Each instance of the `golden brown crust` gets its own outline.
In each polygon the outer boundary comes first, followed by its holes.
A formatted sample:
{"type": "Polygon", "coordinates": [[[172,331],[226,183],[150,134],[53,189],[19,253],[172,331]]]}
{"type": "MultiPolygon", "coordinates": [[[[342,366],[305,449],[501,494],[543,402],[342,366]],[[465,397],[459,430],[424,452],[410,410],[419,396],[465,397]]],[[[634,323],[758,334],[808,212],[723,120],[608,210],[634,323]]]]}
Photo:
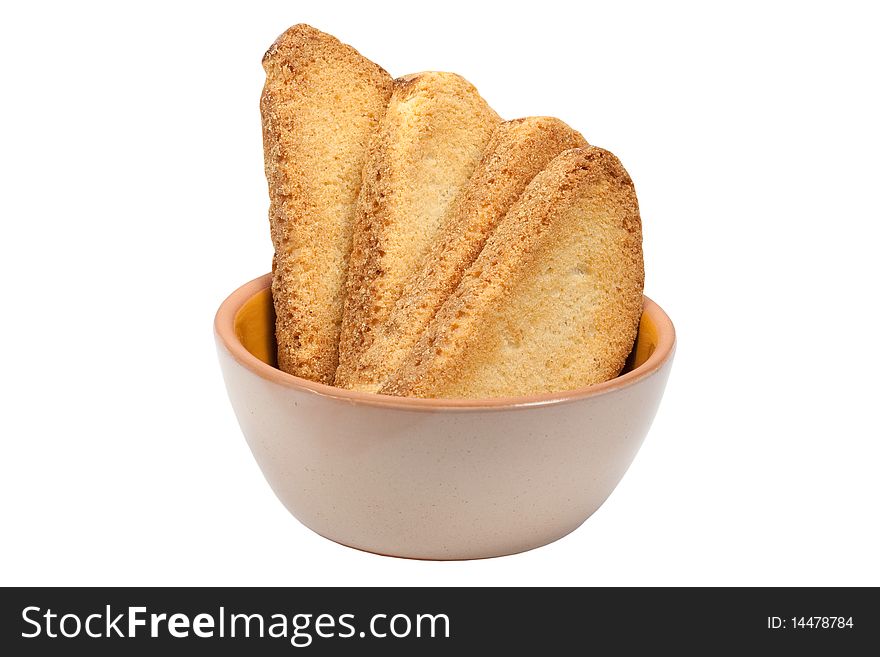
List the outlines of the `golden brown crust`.
{"type": "Polygon", "coordinates": [[[448,209],[478,163],[484,147],[500,119],[466,80],[452,73],[428,72],[398,78],[380,127],[372,141],[363,171],[363,181],[358,203],[346,290],[346,298],[339,345],[339,363],[335,384],[346,388],[352,385],[362,355],[371,345],[375,330],[385,322],[402,290],[406,279],[415,268],[442,226],[448,209]]]}
{"type": "Polygon", "coordinates": [[[415,344],[436,312],[458,285],[467,267],[476,259],[489,236],[510,207],[519,197],[533,177],[547,166],[554,157],[568,149],[588,145],[580,133],[558,119],[551,117],[529,117],[505,122],[497,127],[485,149],[480,162],[450,210],[443,227],[416,269],[407,279],[402,292],[386,322],[375,327],[371,345],[363,354],[349,380],[349,387],[375,392],[402,361],[415,344]]]}
{"type": "Polygon", "coordinates": [[[614,155],[597,147],[571,149],[556,157],[546,169],[537,175],[500,223],[453,293],[435,316],[413,350],[380,391],[385,394],[426,397],[496,397],[566,390],[606,380],[618,375],[633,344],[641,311],[644,274],[638,205],[631,179],[614,155]]]}
{"type": "Polygon", "coordinates": [[[289,373],[325,383],[333,382],[338,356],[338,338],[344,300],[344,286],[354,213],[367,145],[382,116],[391,93],[392,79],[383,69],[333,37],[303,24],[291,27],[274,42],[262,59],[267,78],[261,98],[265,167],[271,202],[269,215],[274,248],[272,289],[277,318],[276,329],[279,368],[289,373]]]}

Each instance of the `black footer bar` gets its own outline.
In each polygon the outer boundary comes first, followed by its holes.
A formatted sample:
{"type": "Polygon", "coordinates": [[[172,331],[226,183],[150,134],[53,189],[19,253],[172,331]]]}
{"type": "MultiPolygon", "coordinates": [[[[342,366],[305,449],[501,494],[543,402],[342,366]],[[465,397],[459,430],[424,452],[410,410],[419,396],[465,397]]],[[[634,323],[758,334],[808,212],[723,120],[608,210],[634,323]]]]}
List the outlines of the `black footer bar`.
{"type": "Polygon", "coordinates": [[[548,654],[548,650],[584,653],[613,649],[614,654],[628,654],[649,645],[681,654],[708,654],[739,649],[798,650],[800,654],[846,654],[880,643],[880,607],[875,589],[863,588],[668,588],[585,589],[511,588],[494,589],[430,588],[79,588],[3,588],[0,622],[3,654],[60,654],[81,648],[90,655],[116,655],[143,648],[169,655],[228,649],[258,654],[342,654],[381,650],[383,654],[431,655],[486,648],[518,654],[548,654]]]}

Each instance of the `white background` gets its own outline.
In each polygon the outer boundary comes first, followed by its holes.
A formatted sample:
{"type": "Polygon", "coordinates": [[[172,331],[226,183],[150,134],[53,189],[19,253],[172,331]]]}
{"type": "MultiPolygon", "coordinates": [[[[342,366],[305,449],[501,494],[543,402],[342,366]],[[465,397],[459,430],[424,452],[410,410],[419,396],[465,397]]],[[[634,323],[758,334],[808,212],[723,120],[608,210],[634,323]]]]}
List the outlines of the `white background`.
{"type": "Polygon", "coordinates": [[[877,24],[866,3],[738,3],[728,11],[706,3],[432,3],[312,2],[270,3],[5,3],[0,16],[0,191],[2,300],[2,395],[0,477],[0,584],[405,585],[880,585],[877,300],[878,177],[877,24]],[[648,293],[666,309],[678,327],[679,349],[660,414],[633,466],[606,504],[575,533],[548,547],[505,559],[452,563],[405,561],[361,553],[324,540],[297,523],[275,499],[249,452],[225,395],[212,338],[213,312],[229,291],[268,270],[271,256],[258,101],[263,79],[260,57],[277,35],[295,22],[308,22],[343,39],[396,75],[427,69],[455,70],[470,79],[503,117],[555,114],[622,159],[637,185],[644,226],[648,293]]]}

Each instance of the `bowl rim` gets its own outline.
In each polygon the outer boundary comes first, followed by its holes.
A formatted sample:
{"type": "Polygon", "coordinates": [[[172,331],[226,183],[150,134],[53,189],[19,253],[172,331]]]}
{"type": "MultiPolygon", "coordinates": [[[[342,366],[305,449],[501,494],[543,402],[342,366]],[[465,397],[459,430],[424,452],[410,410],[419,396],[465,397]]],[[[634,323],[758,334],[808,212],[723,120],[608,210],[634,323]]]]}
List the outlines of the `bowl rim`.
{"type": "Polygon", "coordinates": [[[214,318],[215,339],[238,363],[261,378],[286,387],[358,405],[419,411],[466,410],[505,410],[555,405],[599,396],[631,386],[657,373],[674,354],[676,342],[675,330],[671,320],[659,305],[645,295],[643,313],[649,314],[657,327],[658,342],[648,359],[639,367],[608,381],[572,390],[523,396],[488,398],[427,398],[401,397],[344,389],[316,382],[289,374],[260,360],[248,351],[237,337],[234,324],[236,315],[243,305],[254,296],[271,286],[272,274],[267,273],[248,282],[234,291],[221,304],[214,318]]]}

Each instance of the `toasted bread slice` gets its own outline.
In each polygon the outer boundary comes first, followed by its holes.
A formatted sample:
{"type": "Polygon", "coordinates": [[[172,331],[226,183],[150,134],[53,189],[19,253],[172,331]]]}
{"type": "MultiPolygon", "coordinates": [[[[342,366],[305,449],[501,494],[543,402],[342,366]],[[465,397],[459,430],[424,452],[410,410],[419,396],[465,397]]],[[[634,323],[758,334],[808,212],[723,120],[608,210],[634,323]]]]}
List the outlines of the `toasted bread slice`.
{"type": "Polygon", "coordinates": [[[382,118],[394,84],[386,71],[337,39],[306,25],[295,25],[280,36],[263,57],[266,80],[261,99],[265,168],[269,187],[271,232],[274,248],[272,291],[276,313],[276,335],[279,367],[288,373],[325,383],[333,383],[338,357],[338,341],[344,303],[344,284],[351,245],[353,221],[367,147],[382,118]]]}
{"type": "Polygon", "coordinates": [[[491,233],[532,179],[564,150],[588,145],[579,133],[558,119],[550,117],[530,117],[504,122],[497,127],[485,149],[481,161],[459,195],[436,238],[431,244],[417,269],[407,278],[403,290],[387,321],[374,327],[371,345],[363,354],[349,382],[351,388],[375,392],[412,349],[437,311],[458,285],[465,271],[478,256],[491,233]]]}
{"type": "Polygon", "coordinates": [[[347,283],[347,293],[339,346],[339,365],[336,375],[336,386],[349,387],[354,381],[360,359],[372,342],[375,330],[386,321],[405,283],[440,230],[449,208],[479,162],[483,150],[500,119],[468,81],[453,73],[427,72],[396,79],[393,93],[378,133],[372,142],[364,169],[347,283]]]}
{"type": "Polygon", "coordinates": [[[620,372],[633,345],[641,312],[644,275],[638,205],[632,181],[616,157],[603,149],[588,147],[569,150],[556,157],[547,168],[536,176],[502,221],[412,351],[379,392],[396,395],[453,398],[490,398],[562,391],[609,380],[620,372]]]}

